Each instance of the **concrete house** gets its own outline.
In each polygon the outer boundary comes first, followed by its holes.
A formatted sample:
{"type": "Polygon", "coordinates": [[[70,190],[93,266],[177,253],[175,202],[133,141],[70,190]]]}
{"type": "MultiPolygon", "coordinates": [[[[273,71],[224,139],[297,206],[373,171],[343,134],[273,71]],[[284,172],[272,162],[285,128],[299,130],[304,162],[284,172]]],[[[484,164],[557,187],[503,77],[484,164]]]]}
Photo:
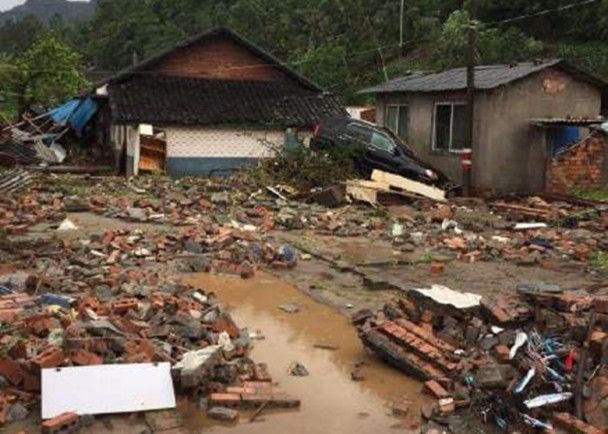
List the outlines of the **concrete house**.
{"type": "Polygon", "coordinates": [[[172,176],[211,175],[222,175],[234,169],[272,155],[277,146],[307,138],[322,117],[346,114],[336,99],[256,45],[226,28],[217,28],[190,39],[111,78],[97,87],[95,97],[99,104],[100,142],[112,143],[117,171],[133,176],[143,170],[164,171],[172,176]]]}
{"type": "MultiPolygon", "coordinates": [[[[607,84],[559,59],[542,62],[481,66],[475,68],[476,92],[475,96],[472,181],[474,190],[479,194],[531,193],[544,191],[546,183],[546,174],[553,152],[553,138],[564,135],[558,130],[544,128],[556,119],[597,119],[601,111],[603,91],[607,84]]],[[[458,68],[436,73],[416,73],[361,91],[376,96],[377,106],[377,122],[390,128],[418,152],[420,157],[432,164],[458,182],[462,180],[461,157],[459,151],[464,147],[466,100],[466,68],[458,68]]]]}

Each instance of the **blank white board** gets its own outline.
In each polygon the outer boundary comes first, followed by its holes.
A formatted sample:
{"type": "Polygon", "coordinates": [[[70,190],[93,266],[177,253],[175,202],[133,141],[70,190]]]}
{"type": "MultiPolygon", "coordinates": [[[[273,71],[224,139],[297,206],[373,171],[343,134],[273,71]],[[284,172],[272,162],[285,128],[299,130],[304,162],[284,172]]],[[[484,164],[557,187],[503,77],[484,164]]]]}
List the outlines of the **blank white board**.
{"type": "Polygon", "coordinates": [[[43,369],[41,386],[42,390],[42,419],[49,419],[65,412],[74,412],[80,415],[91,415],[146,411],[175,408],[176,401],[169,363],[150,364],[103,365],[78,367],[43,369]]]}

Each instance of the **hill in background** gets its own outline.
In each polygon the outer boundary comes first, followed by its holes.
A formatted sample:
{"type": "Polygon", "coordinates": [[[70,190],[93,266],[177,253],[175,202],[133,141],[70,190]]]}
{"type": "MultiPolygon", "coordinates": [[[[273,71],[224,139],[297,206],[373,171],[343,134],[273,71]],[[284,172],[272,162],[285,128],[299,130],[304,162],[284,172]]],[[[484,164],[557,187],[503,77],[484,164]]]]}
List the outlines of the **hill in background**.
{"type": "Polygon", "coordinates": [[[37,16],[43,22],[49,22],[55,15],[59,15],[67,21],[83,21],[88,19],[94,14],[96,0],[88,1],[48,0],[27,0],[24,4],[0,13],[0,23],[10,20],[18,20],[30,14],[37,16]]]}

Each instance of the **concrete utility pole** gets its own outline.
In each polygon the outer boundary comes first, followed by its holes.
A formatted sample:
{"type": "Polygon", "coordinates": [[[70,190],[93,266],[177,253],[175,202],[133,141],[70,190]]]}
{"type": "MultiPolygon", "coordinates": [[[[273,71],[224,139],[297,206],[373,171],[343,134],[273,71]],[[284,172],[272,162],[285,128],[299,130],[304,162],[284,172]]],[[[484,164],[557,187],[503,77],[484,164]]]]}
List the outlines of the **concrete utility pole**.
{"type": "Polygon", "coordinates": [[[467,59],[467,95],[466,114],[465,137],[465,150],[463,153],[463,178],[464,192],[466,196],[470,196],[472,192],[471,189],[471,178],[472,161],[471,161],[473,146],[474,114],[475,84],[476,43],[476,0],[469,0],[469,19],[467,32],[468,34],[467,59]]]}
{"type": "Polygon", "coordinates": [[[400,50],[400,54],[401,58],[403,56],[404,36],[404,24],[405,4],[405,0],[401,0],[400,15],[400,44],[399,46],[400,50]]]}

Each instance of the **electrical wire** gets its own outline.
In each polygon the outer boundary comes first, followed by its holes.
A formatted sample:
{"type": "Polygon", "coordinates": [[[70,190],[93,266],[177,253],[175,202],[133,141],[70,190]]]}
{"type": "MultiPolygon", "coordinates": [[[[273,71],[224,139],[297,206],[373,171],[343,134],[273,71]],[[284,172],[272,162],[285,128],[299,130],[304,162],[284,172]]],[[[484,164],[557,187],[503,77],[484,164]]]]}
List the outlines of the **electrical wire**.
{"type": "Polygon", "coordinates": [[[547,9],[533,13],[528,14],[502,20],[494,21],[485,23],[483,24],[490,25],[505,24],[533,17],[546,15],[552,13],[559,12],[567,10],[584,6],[598,2],[600,0],[583,0],[585,1],[570,4],[551,9],[547,9]]]}

